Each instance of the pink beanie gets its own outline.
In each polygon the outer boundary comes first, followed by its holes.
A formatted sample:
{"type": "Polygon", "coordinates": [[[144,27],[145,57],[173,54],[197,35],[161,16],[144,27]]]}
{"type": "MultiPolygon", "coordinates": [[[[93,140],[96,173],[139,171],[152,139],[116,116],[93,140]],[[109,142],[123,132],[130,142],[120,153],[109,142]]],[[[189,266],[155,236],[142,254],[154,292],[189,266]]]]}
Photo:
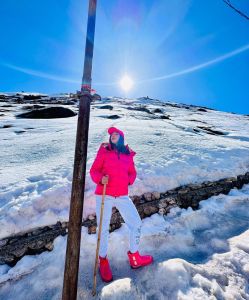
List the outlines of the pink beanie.
{"type": "Polygon", "coordinates": [[[123,136],[124,139],[124,135],[123,131],[120,130],[115,127],[111,127],[108,129],[108,133],[111,135],[113,132],[117,132],[122,136],[123,136]]]}

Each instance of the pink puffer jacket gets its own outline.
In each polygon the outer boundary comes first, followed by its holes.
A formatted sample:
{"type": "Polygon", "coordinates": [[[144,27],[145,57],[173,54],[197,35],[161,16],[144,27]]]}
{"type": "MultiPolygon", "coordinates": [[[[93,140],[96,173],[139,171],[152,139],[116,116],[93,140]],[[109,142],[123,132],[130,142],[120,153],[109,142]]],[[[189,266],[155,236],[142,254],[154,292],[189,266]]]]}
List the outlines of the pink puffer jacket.
{"type": "Polygon", "coordinates": [[[92,179],[97,185],[95,192],[95,194],[102,195],[104,186],[101,182],[103,175],[109,175],[108,183],[106,186],[106,195],[110,195],[116,197],[126,195],[128,195],[128,185],[132,185],[134,183],[137,174],[136,171],[133,158],[136,154],[136,152],[132,150],[126,145],[130,151],[129,155],[122,153],[118,154],[117,150],[111,149],[111,145],[108,143],[102,143],[98,151],[95,159],[90,169],[90,175],[92,179]]]}

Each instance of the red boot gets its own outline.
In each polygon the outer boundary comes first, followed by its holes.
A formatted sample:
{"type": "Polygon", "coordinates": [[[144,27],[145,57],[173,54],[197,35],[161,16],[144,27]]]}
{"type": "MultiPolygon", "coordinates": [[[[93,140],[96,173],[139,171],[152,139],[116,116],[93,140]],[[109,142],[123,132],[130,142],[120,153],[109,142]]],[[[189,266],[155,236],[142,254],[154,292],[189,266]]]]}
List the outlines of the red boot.
{"type": "Polygon", "coordinates": [[[99,263],[100,261],[99,269],[100,275],[103,281],[108,282],[109,282],[113,280],[112,272],[107,257],[103,257],[99,256],[99,263]]]}
{"type": "Polygon", "coordinates": [[[135,253],[131,253],[129,250],[127,253],[128,255],[131,267],[135,269],[140,267],[143,266],[151,264],[153,261],[153,257],[151,255],[147,255],[141,256],[137,250],[135,253]]]}

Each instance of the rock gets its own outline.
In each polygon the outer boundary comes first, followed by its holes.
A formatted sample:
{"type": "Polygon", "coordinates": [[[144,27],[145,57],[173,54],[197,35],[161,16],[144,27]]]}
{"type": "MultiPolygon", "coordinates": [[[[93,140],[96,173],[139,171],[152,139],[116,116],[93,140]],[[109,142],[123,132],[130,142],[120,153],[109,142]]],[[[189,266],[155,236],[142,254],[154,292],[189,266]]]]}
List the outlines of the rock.
{"type": "Polygon", "coordinates": [[[202,189],[196,190],[196,195],[197,195],[201,198],[203,198],[207,193],[206,189],[204,188],[200,188],[202,189]]]}
{"type": "Polygon", "coordinates": [[[116,207],[112,207],[112,213],[116,213],[118,211],[116,207]]]}
{"type": "Polygon", "coordinates": [[[131,197],[130,197],[135,205],[138,205],[140,202],[140,197],[138,196],[133,196],[131,197]]]}
{"type": "Polygon", "coordinates": [[[197,122],[200,123],[198,122],[202,123],[207,124],[207,122],[195,119],[189,119],[189,121],[197,122]]]}
{"type": "Polygon", "coordinates": [[[26,253],[27,249],[27,248],[25,245],[24,247],[18,248],[13,251],[12,250],[12,254],[16,257],[20,258],[21,257],[26,253]]]}
{"type": "Polygon", "coordinates": [[[244,175],[238,175],[237,178],[237,185],[236,183],[237,188],[241,188],[243,186],[244,182],[244,175]]]}
{"type": "Polygon", "coordinates": [[[197,185],[193,184],[189,184],[188,187],[190,190],[195,190],[197,187],[197,185]]]}
{"type": "Polygon", "coordinates": [[[181,207],[182,207],[183,201],[182,203],[182,199],[178,198],[177,197],[177,201],[176,201],[178,206],[181,207]]]}
{"type": "Polygon", "coordinates": [[[246,172],[245,176],[244,174],[244,179],[245,183],[249,183],[249,172],[246,172]]]}
{"type": "Polygon", "coordinates": [[[2,128],[9,128],[14,126],[11,124],[5,124],[5,126],[4,124],[2,128]]]}
{"type": "Polygon", "coordinates": [[[235,177],[228,177],[230,178],[226,178],[226,182],[236,182],[237,180],[237,178],[235,177]]]}
{"type": "Polygon", "coordinates": [[[189,186],[190,190],[195,190],[200,189],[204,186],[201,184],[194,184],[189,186]]]}
{"type": "Polygon", "coordinates": [[[71,110],[67,108],[61,107],[51,107],[47,108],[34,110],[30,112],[20,114],[15,117],[19,118],[23,118],[40,119],[60,118],[72,117],[78,114],[76,114],[76,113],[71,110]]]}
{"type": "Polygon", "coordinates": [[[149,216],[157,212],[158,212],[158,208],[153,206],[147,206],[145,207],[144,207],[143,211],[145,215],[149,216]]]}
{"type": "Polygon", "coordinates": [[[52,242],[50,242],[46,244],[45,247],[47,250],[52,251],[54,247],[54,246],[52,242]]]}
{"type": "Polygon", "coordinates": [[[132,110],[146,112],[150,114],[152,114],[152,112],[149,112],[151,111],[144,106],[134,107],[132,107],[128,106],[127,108],[128,110],[132,110]]]}
{"type": "Polygon", "coordinates": [[[191,206],[193,209],[193,210],[197,210],[199,207],[199,201],[198,201],[194,199],[193,200],[191,206]]]}
{"type": "Polygon", "coordinates": [[[167,207],[168,203],[167,202],[167,198],[163,198],[165,199],[161,199],[158,204],[158,208],[161,209],[159,208],[163,208],[167,207]]]}
{"type": "Polygon", "coordinates": [[[163,208],[160,208],[158,212],[160,215],[164,215],[166,212],[167,211],[163,208]]]}
{"type": "Polygon", "coordinates": [[[23,104],[24,103],[23,99],[19,97],[16,97],[11,99],[12,101],[13,102],[19,104],[23,104]]]}
{"type": "Polygon", "coordinates": [[[88,227],[88,234],[96,234],[97,228],[97,226],[93,225],[92,225],[88,227]]]}
{"type": "Polygon", "coordinates": [[[13,244],[19,241],[20,240],[16,237],[12,238],[10,238],[8,244],[9,242],[9,245],[13,244]]]}
{"type": "Polygon", "coordinates": [[[31,232],[32,236],[36,236],[40,234],[45,232],[47,230],[44,228],[39,228],[35,230],[34,230],[31,232]]]}
{"type": "Polygon", "coordinates": [[[163,111],[161,109],[157,108],[152,112],[157,113],[163,113],[163,111]]]}
{"type": "Polygon", "coordinates": [[[232,178],[227,178],[225,184],[227,186],[230,188],[232,188],[236,186],[237,182],[237,178],[231,177],[232,178]]]}
{"type": "Polygon", "coordinates": [[[120,228],[122,224],[118,222],[114,224],[111,224],[109,228],[110,231],[114,231],[116,229],[120,228]]]}
{"type": "Polygon", "coordinates": [[[143,193],[145,194],[143,195],[146,201],[151,201],[152,199],[152,193],[148,192],[147,193],[143,193]]]}
{"type": "Polygon", "coordinates": [[[106,109],[113,110],[113,106],[109,105],[106,105],[98,107],[100,109],[106,109]]]}
{"type": "Polygon", "coordinates": [[[115,119],[122,118],[120,116],[116,115],[112,115],[107,117],[109,119],[115,119]]]}
{"type": "Polygon", "coordinates": [[[5,246],[8,242],[8,239],[2,239],[4,240],[0,240],[0,247],[1,247],[5,246]]]}
{"type": "Polygon", "coordinates": [[[143,205],[142,207],[141,205],[137,207],[137,210],[141,218],[144,218],[144,213],[143,208],[144,210],[143,205]]]}
{"type": "Polygon", "coordinates": [[[9,254],[5,255],[0,255],[0,265],[5,264],[7,264],[12,267],[16,264],[16,260],[14,255],[10,255],[9,254]]]}
{"type": "Polygon", "coordinates": [[[36,241],[32,243],[29,244],[28,247],[30,250],[38,250],[43,247],[45,246],[46,242],[42,240],[37,240],[39,241],[36,241]]]}
{"type": "Polygon", "coordinates": [[[156,200],[160,199],[160,193],[158,192],[152,192],[152,200],[156,200]]]}
{"type": "Polygon", "coordinates": [[[203,130],[207,133],[215,135],[226,135],[226,134],[220,131],[211,129],[210,127],[198,126],[197,127],[203,130]]]}
{"type": "Polygon", "coordinates": [[[68,222],[62,222],[61,225],[62,228],[67,228],[68,226],[68,222]]]}
{"type": "Polygon", "coordinates": [[[167,202],[171,205],[173,205],[177,203],[176,198],[169,197],[168,199],[167,197],[167,202]]]}
{"type": "Polygon", "coordinates": [[[178,191],[178,195],[181,196],[183,196],[187,194],[190,190],[191,189],[185,188],[187,189],[182,189],[178,191]]]}
{"type": "Polygon", "coordinates": [[[169,119],[171,118],[167,115],[162,115],[164,116],[160,116],[160,119],[169,119]]]}
{"type": "Polygon", "coordinates": [[[207,110],[203,108],[198,108],[197,111],[207,112],[207,110]]]}
{"type": "Polygon", "coordinates": [[[23,98],[25,100],[33,100],[42,99],[41,95],[24,95],[23,98]]]}

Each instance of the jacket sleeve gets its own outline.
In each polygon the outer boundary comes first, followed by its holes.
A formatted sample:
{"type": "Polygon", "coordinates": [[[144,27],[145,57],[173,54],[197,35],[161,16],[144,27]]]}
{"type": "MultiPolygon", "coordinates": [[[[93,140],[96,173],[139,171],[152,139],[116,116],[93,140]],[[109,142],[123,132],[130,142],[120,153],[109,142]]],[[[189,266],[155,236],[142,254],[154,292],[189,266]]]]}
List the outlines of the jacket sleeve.
{"type": "Polygon", "coordinates": [[[96,184],[100,184],[103,176],[102,172],[102,168],[104,160],[104,155],[103,151],[100,146],[94,161],[90,169],[90,175],[92,179],[96,184]]]}
{"type": "Polygon", "coordinates": [[[137,173],[136,170],[134,162],[133,156],[132,156],[129,166],[128,171],[129,181],[128,185],[132,185],[134,182],[136,178],[137,173]]]}

